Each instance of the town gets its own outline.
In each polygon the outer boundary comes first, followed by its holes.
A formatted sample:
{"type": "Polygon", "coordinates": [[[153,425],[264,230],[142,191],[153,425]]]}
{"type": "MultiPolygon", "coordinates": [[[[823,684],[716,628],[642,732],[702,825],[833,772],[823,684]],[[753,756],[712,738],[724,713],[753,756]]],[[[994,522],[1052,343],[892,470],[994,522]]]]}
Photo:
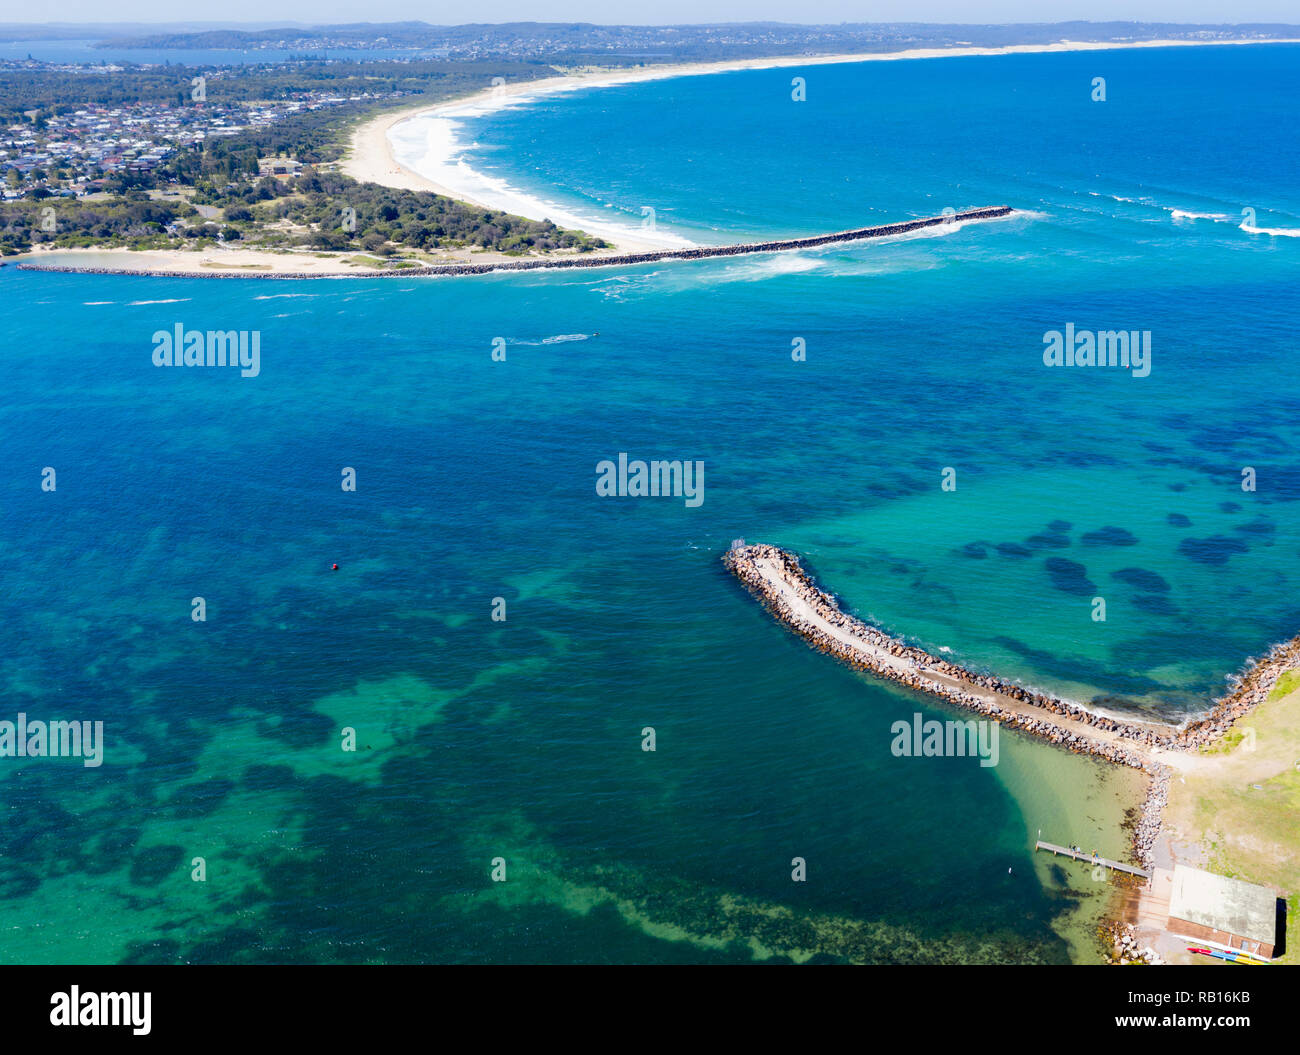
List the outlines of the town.
{"type": "Polygon", "coordinates": [[[273,62],[207,66],[160,63],[44,63],[29,59],[0,61],[0,256],[16,256],[38,249],[203,249],[237,243],[252,250],[348,253],[365,267],[407,267],[429,262],[428,253],[450,250],[527,254],[557,249],[583,251],[604,247],[603,240],[534,220],[484,209],[437,195],[355,181],[338,170],[355,123],[386,111],[466,95],[507,78],[513,83],[558,76],[556,69],[541,63],[301,58],[273,62]],[[350,219],[345,226],[337,220],[344,206],[350,219]],[[397,259],[398,252],[425,256],[397,259]]]}
{"type": "MultiPolygon", "coordinates": [[[[149,184],[142,177],[158,173],[165,184],[181,182],[166,165],[180,150],[201,149],[206,142],[268,127],[294,115],[402,97],[408,93],[398,91],[344,94],[326,90],[307,90],[283,100],[228,99],[207,87],[240,75],[237,71],[206,71],[194,77],[184,68],[176,79],[175,98],[107,105],[89,102],[70,111],[51,113],[41,107],[23,111],[21,119],[8,124],[0,138],[0,168],[3,172],[3,199],[55,196],[82,197],[112,189],[115,184],[149,184]]],[[[129,76],[129,70],[120,66],[91,67],[96,75],[129,76]]],[[[0,63],[0,76],[14,69],[32,69],[42,63],[0,63]]],[[[47,66],[42,74],[76,73],[85,67],[47,66]]]]}

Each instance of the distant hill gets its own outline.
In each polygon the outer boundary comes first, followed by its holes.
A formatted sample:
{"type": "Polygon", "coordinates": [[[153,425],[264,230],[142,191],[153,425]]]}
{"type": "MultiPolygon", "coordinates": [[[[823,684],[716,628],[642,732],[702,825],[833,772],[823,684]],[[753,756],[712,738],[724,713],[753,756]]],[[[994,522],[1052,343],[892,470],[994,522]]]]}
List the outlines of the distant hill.
{"type": "Polygon", "coordinates": [[[1053,43],[1064,39],[1095,42],[1136,42],[1160,39],[1208,41],[1262,40],[1300,37],[1300,26],[1269,23],[1232,25],[1078,21],[1049,24],[976,25],[908,23],[805,25],[769,22],[660,26],[608,25],[530,22],[436,26],[421,22],[357,23],[308,27],[284,25],[273,28],[214,28],[196,32],[165,31],[134,35],[117,32],[105,37],[98,46],[167,49],[349,48],[436,49],[457,57],[565,58],[591,60],[688,59],[893,50],[902,47],[1000,46],[1053,43]]]}
{"type": "MultiPolygon", "coordinates": [[[[273,25],[272,23],[245,23],[226,21],[194,21],[190,22],[156,23],[0,23],[0,41],[61,40],[98,40],[111,38],[140,37],[162,34],[182,34],[221,30],[255,31],[273,25]]],[[[284,33],[290,25],[296,31],[306,28],[302,24],[274,23],[284,33]]]]}

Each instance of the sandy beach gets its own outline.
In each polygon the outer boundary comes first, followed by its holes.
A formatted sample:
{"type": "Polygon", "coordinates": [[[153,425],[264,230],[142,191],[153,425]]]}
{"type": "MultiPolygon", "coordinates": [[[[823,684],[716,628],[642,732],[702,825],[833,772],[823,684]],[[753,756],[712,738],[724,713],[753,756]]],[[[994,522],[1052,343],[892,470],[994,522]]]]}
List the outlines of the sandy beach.
{"type": "MultiPolygon", "coordinates": [[[[969,47],[915,49],[884,53],[783,56],[704,63],[687,63],[635,69],[593,68],[565,72],[561,77],[487,87],[478,92],[433,104],[420,104],[385,114],[359,125],[352,135],[348,156],[338,165],[341,171],[358,180],[403,189],[428,191],[486,208],[497,208],[501,205],[478,200],[463,187],[436,182],[398,161],[389,134],[394,127],[419,115],[448,116],[472,106],[479,114],[507,106],[523,96],[534,97],[593,87],[603,87],[665,79],[761,69],[792,68],[848,63],[994,55],[1116,50],[1165,47],[1187,47],[1232,44],[1300,43],[1295,40],[1259,41],[1196,41],[1162,40],[1125,43],[1063,41],[1049,45],[1015,45],[1002,48],[969,47]]],[[[619,251],[636,253],[664,247],[664,241],[649,241],[621,231],[613,238],[601,231],[607,241],[613,241],[619,251]]],[[[528,218],[540,220],[550,217],[523,212],[528,218]]]]}
{"type": "Polygon", "coordinates": [[[171,271],[240,271],[252,274],[267,273],[324,275],[364,273],[375,269],[362,265],[350,266],[344,261],[358,254],[340,254],[224,248],[212,248],[201,250],[135,250],[124,248],[69,249],[37,246],[30,253],[11,259],[14,263],[48,266],[80,267],[156,273],[171,271]]]}
{"type": "Polygon", "coordinates": [[[1016,211],[1006,206],[995,206],[801,238],[685,248],[657,248],[632,254],[611,247],[585,252],[572,249],[516,255],[470,248],[418,253],[411,251],[387,258],[360,253],[318,252],[304,249],[262,250],[222,246],[199,250],[160,250],[138,251],[125,248],[94,250],[43,247],[15,259],[20,270],[227,278],[300,278],[482,275],[496,272],[547,270],[636,265],[663,260],[692,260],[789,251],[882,238],[898,237],[929,228],[953,227],[1016,217],[1016,211]]]}
{"type": "MultiPolygon", "coordinates": [[[[391,269],[380,265],[372,255],[356,252],[333,253],[313,250],[285,250],[214,247],[201,250],[170,249],[158,250],[136,250],[125,248],[72,249],[41,246],[24,255],[8,258],[7,263],[39,266],[156,274],[177,273],[243,274],[247,275],[359,276],[389,273],[391,269]]],[[[421,265],[492,264],[516,261],[521,258],[489,250],[461,248],[418,253],[403,253],[401,257],[417,259],[421,265]]],[[[613,255],[614,249],[593,251],[589,256],[613,255]]]]}
{"type": "MultiPolygon", "coordinates": [[[[348,154],[338,165],[340,171],[358,180],[396,188],[432,192],[484,208],[501,209],[502,204],[480,201],[462,187],[434,181],[397,161],[390,134],[395,127],[420,115],[448,116],[472,108],[476,114],[507,106],[521,98],[562,93],[571,90],[756,69],[794,68],[845,63],[1009,54],[1199,46],[1215,44],[1300,43],[1300,41],[1158,41],[1127,43],[1060,42],[1050,45],[1021,45],[999,48],[915,49],[888,53],[787,56],[630,69],[592,68],[564,71],[562,77],[485,87],[482,91],[433,104],[417,104],[384,114],[360,124],[352,133],[348,154]]],[[[202,250],[56,249],[40,247],[9,262],[150,273],[336,276],[375,274],[389,270],[364,253],[236,248],[221,246],[202,250]]],[[[611,246],[591,253],[591,258],[660,251],[693,244],[670,234],[640,236],[636,229],[593,230],[585,224],[584,229],[604,237],[611,246]]],[[[499,253],[475,249],[453,249],[424,253],[402,252],[422,264],[486,264],[520,259],[499,253]]],[[[509,210],[536,220],[553,219],[536,209],[521,211],[516,207],[509,210]]]]}

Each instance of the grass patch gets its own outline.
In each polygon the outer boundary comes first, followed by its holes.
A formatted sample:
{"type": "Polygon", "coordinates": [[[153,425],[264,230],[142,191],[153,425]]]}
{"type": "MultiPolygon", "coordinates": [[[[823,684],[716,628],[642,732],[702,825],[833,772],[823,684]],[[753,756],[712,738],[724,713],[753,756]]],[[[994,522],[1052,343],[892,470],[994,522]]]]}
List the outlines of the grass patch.
{"type": "Polygon", "coordinates": [[[1269,695],[1269,699],[1280,699],[1300,687],[1300,669],[1295,669],[1284,672],[1280,677],[1269,695]]]}
{"type": "Polygon", "coordinates": [[[1280,962],[1300,963],[1300,915],[1295,908],[1300,898],[1300,791],[1300,693],[1291,694],[1291,688],[1300,688],[1300,671],[1288,671],[1278,689],[1209,751],[1202,762],[1171,781],[1169,805],[1165,812],[1165,823],[1178,832],[1178,838],[1196,843],[1207,854],[1207,868],[1212,872],[1270,886],[1288,899],[1287,954],[1280,962]]]}

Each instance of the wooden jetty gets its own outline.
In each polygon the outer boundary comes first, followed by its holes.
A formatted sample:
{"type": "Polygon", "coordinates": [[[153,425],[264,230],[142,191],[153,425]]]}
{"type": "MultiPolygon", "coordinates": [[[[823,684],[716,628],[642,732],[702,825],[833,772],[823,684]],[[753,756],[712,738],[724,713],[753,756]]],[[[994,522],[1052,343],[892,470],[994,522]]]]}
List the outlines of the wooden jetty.
{"type": "Polygon", "coordinates": [[[1136,867],[1096,855],[1078,851],[1052,843],[1037,840],[1034,849],[1051,851],[1054,855],[1061,854],[1094,865],[1101,865],[1108,868],[1137,876],[1149,880],[1152,874],[1136,867]]]}

